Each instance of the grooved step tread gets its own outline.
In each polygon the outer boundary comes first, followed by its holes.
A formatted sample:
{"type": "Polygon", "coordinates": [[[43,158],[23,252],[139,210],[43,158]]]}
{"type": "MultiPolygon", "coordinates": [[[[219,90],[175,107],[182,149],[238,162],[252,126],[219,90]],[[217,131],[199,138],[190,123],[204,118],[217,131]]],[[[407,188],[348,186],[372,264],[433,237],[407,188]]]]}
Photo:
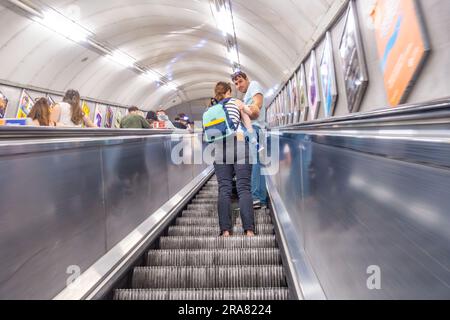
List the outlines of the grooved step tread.
{"type": "Polygon", "coordinates": [[[148,252],[147,261],[147,266],[207,266],[228,265],[232,266],[245,265],[250,265],[254,266],[259,265],[281,265],[281,255],[279,249],[253,248],[251,249],[222,249],[178,250],[152,250],[148,252]]]}
{"type": "Polygon", "coordinates": [[[287,285],[282,266],[210,266],[180,267],[173,266],[169,267],[140,267],[134,269],[133,278],[133,289],[148,289],[191,288],[200,289],[207,288],[244,288],[267,287],[286,287],[287,285]]]}
{"type": "Polygon", "coordinates": [[[177,289],[148,289],[126,290],[116,290],[113,300],[184,300],[182,301],[189,300],[239,300],[289,300],[289,290],[286,288],[248,288],[232,289],[214,288],[212,289],[187,289],[183,290],[177,289]]]}
{"type": "Polygon", "coordinates": [[[277,248],[276,239],[274,235],[259,235],[254,237],[236,236],[226,238],[214,236],[195,237],[164,237],[160,238],[160,249],[218,249],[225,248],[223,249],[246,248],[277,248]]]}

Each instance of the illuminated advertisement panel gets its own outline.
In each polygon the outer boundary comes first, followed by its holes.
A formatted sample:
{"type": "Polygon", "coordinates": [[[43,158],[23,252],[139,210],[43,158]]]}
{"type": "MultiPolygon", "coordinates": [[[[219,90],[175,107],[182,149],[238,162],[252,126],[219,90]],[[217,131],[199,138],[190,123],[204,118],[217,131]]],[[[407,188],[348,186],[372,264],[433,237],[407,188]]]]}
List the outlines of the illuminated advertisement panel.
{"type": "Polygon", "coordinates": [[[119,109],[116,113],[115,119],[114,122],[114,127],[118,129],[120,129],[120,124],[123,117],[123,114],[121,110],[119,109]]]}
{"type": "Polygon", "coordinates": [[[322,94],[322,101],[324,112],[326,118],[333,116],[337,98],[336,76],[334,62],[332,41],[331,40],[331,33],[327,31],[325,39],[325,44],[320,65],[321,90],[322,94]]]}
{"type": "Polygon", "coordinates": [[[361,38],[359,26],[357,18],[356,9],[354,1],[350,1],[349,7],[346,15],[345,24],[339,48],[339,52],[344,79],[347,102],[349,112],[358,112],[368,84],[368,76],[366,63],[361,38]]]}
{"type": "Polygon", "coordinates": [[[99,128],[103,127],[102,126],[103,118],[100,108],[100,105],[98,104],[96,104],[95,115],[94,120],[94,124],[99,128]]]}
{"type": "Polygon", "coordinates": [[[113,111],[112,107],[108,106],[106,107],[105,124],[105,128],[112,128],[114,115],[114,111],[113,111]]]}
{"type": "Polygon", "coordinates": [[[292,112],[291,110],[292,116],[291,123],[298,123],[299,113],[299,98],[298,89],[297,74],[294,74],[294,76],[291,81],[291,86],[292,106],[292,112]]]}
{"type": "Polygon", "coordinates": [[[0,93],[0,119],[1,119],[5,118],[7,106],[8,106],[8,100],[6,96],[1,92],[0,93]]]}
{"type": "Polygon", "coordinates": [[[308,120],[309,105],[308,94],[308,89],[306,79],[305,67],[303,63],[300,68],[299,72],[297,76],[298,77],[299,91],[299,122],[304,122],[308,120]]]}
{"type": "Polygon", "coordinates": [[[287,124],[292,124],[293,116],[293,109],[294,97],[292,94],[292,80],[289,80],[289,81],[286,87],[288,98],[289,102],[287,108],[287,124]]]}
{"type": "Polygon", "coordinates": [[[317,63],[315,50],[312,50],[310,57],[310,66],[308,78],[308,100],[311,112],[311,119],[313,120],[317,119],[319,111],[321,100],[319,90],[319,81],[317,67],[317,63]]]}
{"type": "Polygon", "coordinates": [[[375,35],[382,72],[389,104],[394,107],[405,102],[410,91],[430,51],[429,42],[424,30],[424,25],[415,0],[377,0],[372,15],[375,31],[375,35]]]}
{"type": "Polygon", "coordinates": [[[34,104],[33,100],[26,90],[22,90],[22,94],[20,99],[19,102],[19,106],[17,114],[17,118],[22,119],[27,117],[32,108],[34,104]]]}

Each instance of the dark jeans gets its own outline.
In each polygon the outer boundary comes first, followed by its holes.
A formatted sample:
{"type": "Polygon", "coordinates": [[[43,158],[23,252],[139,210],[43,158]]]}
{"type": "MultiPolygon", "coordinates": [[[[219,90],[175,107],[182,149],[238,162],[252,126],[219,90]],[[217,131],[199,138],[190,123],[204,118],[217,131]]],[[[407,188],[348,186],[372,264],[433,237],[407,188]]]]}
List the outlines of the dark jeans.
{"type": "Polygon", "coordinates": [[[236,174],[238,197],[239,195],[239,204],[244,231],[255,231],[255,226],[253,206],[253,199],[251,190],[252,170],[252,166],[247,160],[245,164],[237,164],[237,160],[234,164],[215,164],[215,170],[219,186],[219,198],[218,205],[219,221],[221,232],[227,231],[231,232],[233,228],[233,225],[231,217],[231,202],[233,187],[233,178],[236,174]]]}

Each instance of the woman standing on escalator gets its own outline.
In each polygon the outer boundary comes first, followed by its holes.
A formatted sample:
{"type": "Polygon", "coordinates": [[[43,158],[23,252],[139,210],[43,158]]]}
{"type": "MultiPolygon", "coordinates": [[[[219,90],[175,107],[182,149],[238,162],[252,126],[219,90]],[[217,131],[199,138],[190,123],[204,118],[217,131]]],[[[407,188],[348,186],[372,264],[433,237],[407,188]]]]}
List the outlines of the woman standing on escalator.
{"type": "Polygon", "coordinates": [[[233,177],[236,175],[239,204],[244,231],[246,236],[255,236],[255,226],[252,194],[251,189],[252,165],[250,164],[249,149],[249,145],[245,138],[242,126],[241,110],[242,102],[232,97],[232,89],[230,84],[223,82],[216,84],[215,93],[215,98],[219,103],[223,104],[228,114],[236,129],[235,135],[216,143],[215,166],[215,170],[219,185],[219,193],[218,208],[220,228],[222,236],[227,237],[231,236],[233,228],[231,214],[231,201],[233,185],[233,177]]]}

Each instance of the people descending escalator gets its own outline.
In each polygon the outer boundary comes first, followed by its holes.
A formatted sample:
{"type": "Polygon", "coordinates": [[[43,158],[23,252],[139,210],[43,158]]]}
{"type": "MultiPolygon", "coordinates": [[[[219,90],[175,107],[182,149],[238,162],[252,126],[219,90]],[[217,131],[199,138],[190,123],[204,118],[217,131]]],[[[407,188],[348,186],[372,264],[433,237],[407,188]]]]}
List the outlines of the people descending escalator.
{"type": "Polygon", "coordinates": [[[222,237],[228,237],[232,235],[233,226],[232,224],[231,211],[233,184],[233,177],[236,176],[236,181],[239,200],[239,207],[245,233],[248,236],[255,236],[255,223],[252,194],[251,189],[252,165],[250,164],[249,149],[249,144],[245,137],[242,127],[242,121],[239,100],[232,98],[232,89],[230,84],[223,82],[216,84],[215,93],[215,98],[219,103],[206,111],[203,117],[204,126],[208,136],[208,132],[223,132],[224,125],[230,129],[229,135],[220,137],[215,133],[209,136],[209,142],[215,142],[215,161],[214,165],[219,185],[219,192],[218,209],[220,229],[222,237]],[[217,114],[225,113],[225,116],[218,116],[214,114],[217,110],[217,114]],[[218,119],[223,119],[224,123],[219,123],[218,119]]]}
{"type": "Polygon", "coordinates": [[[81,100],[80,93],[75,90],[68,90],[65,94],[62,102],[54,105],[51,113],[51,117],[50,121],[55,124],[59,127],[71,127],[80,128],[84,125],[86,127],[91,128],[95,128],[96,126],[84,113],[81,106],[81,100]]]}
{"type": "Polygon", "coordinates": [[[139,108],[135,107],[130,107],[128,110],[128,115],[124,117],[121,121],[120,126],[120,128],[125,129],[150,129],[151,127],[147,120],[140,114],[140,112],[139,108]]]}
{"type": "Polygon", "coordinates": [[[39,98],[35,103],[32,108],[29,114],[28,113],[28,118],[32,120],[31,126],[35,126],[54,127],[55,123],[51,121],[51,115],[52,109],[49,102],[47,98],[39,98]]]}

